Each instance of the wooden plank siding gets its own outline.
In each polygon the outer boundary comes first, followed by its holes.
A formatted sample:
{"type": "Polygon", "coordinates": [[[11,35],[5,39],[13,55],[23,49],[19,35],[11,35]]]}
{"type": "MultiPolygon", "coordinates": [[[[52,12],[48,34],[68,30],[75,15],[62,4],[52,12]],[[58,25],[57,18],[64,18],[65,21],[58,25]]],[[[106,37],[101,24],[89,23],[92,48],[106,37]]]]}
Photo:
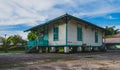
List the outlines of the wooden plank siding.
{"type": "Polygon", "coordinates": [[[47,27],[48,32],[47,30],[48,42],[48,46],[61,46],[59,45],[64,46],[76,46],[74,45],[80,46],[84,44],[86,44],[88,46],[102,46],[103,44],[103,32],[106,32],[102,30],[104,30],[104,29],[100,27],[88,22],[81,19],[75,17],[68,14],[66,14],[64,15],[49,21],[44,24],[36,26],[36,27],[31,28],[25,31],[33,30],[34,30],[34,31],[39,29],[40,28],[48,26],[47,27]],[[66,20],[64,19],[69,18],[66,20]],[[57,28],[56,26],[57,24],[57,28]]]}

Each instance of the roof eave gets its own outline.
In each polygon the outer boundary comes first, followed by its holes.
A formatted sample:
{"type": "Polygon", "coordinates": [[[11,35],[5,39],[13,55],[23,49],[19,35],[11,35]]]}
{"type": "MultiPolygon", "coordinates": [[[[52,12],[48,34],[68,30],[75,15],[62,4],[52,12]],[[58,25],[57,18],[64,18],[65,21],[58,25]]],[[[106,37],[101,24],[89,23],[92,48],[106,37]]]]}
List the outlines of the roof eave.
{"type": "Polygon", "coordinates": [[[60,19],[68,15],[67,13],[61,16],[51,20],[47,22],[42,24],[41,26],[41,24],[31,28],[24,31],[25,32],[30,31],[38,27],[40,27],[48,24],[60,19]]]}
{"type": "Polygon", "coordinates": [[[66,13],[66,14],[63,15],[54,19],[47,22],[43,24],[38,25],[29,29],[28,29],[23,32],[32,31],[33,29],[33,32],[36,28],[44,26],[55,21],[65,17],[70,17],[76,20],[81,21],[87,24],[98,28],[104,31],[105,33],[107,30],[103,28],[89,22],[81,19],[73,16],[66,13]]]}
{"type": "Polygon", "coordinates": [[[71,17],[79,21],[81,21],[86,23],[90,25],[101,29],[106,31],[107,30],[103,28],[96,25],[89,22],[76,17],[69,15],[69,17],[71,17]]]}

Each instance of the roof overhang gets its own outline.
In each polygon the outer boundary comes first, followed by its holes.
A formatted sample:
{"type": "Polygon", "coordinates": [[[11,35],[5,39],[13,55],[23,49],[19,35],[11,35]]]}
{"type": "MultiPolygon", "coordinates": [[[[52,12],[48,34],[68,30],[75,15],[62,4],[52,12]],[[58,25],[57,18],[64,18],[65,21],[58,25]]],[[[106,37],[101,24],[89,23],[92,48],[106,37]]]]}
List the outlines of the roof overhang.
{"type": "Polygon", "coordinates": [[[86,24],[97,28],[103,30],[101,31],[107,32],[107,30],[103,28],[89,22],[78,18],[68,14],[65,14],[59,17],[54,19],[42,24],[36,26],[28,29],[23,32],[32,31],[38,30],[37,29],[45,26],[49,24],[59,20],[67,17],[71,19],[75,19],[74,20],[82,22],[86,24]]]}

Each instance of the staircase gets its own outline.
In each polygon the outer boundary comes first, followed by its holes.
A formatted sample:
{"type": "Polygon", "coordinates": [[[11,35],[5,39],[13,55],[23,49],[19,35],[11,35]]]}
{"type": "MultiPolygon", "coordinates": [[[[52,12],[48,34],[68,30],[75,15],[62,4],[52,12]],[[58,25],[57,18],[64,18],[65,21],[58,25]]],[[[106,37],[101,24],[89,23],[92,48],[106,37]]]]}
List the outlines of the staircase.
{"type": "Polygon", "coordinates": [[[39,51],[39,47],[43,47],[44,45],[44,47],[48,46],[48,40],[42,40],[38,39],[38,40],[29,41],[27,42],[26,53],[38,53],[39,51]],[[38,48],[37,49],[37,47],[38,47],[38,48]]]}
{"type": "Polygon", "coordinates": [[[31,47],[26,50],[26,53],[38,53],[39,51],[39,49],[35,49],[38,47],[33,46],[35,47],[31,47]]]}

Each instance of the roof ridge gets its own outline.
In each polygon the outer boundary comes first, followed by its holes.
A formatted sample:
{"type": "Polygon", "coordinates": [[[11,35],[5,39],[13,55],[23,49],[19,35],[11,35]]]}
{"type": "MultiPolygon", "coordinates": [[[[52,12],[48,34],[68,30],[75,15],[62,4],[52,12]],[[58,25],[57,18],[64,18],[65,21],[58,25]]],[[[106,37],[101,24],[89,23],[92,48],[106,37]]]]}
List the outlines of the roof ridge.
{"type": "Polygon", "coordinates": [[[36,28],[37,27],[42,26],[46,24],[48,24],[57,20],[65,17],[69,17],[74,19],[78,21],[81,21],[87,24],[101,29],[107,31],[105,29],[101,27],[87,21],[74,16],[67,13],[64,14],[56,18],[52,19],[48,21],[47,21],[41,25],[41,24],[38,25],[28,29],[24,31],[24,32],[32,30],[36,28]]]}

